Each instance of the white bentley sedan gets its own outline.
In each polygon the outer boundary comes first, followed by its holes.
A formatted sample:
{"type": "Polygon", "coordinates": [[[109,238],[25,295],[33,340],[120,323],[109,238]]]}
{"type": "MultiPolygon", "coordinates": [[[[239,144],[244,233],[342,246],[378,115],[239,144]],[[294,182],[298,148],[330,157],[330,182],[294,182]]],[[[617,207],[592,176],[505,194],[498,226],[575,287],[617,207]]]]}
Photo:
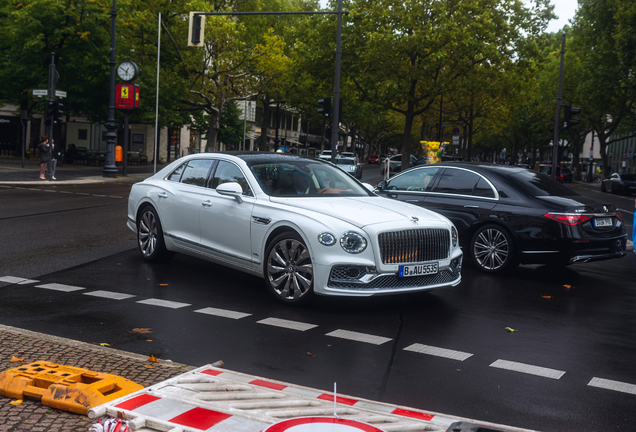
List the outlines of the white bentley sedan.
{"type": "Polygon", "coordinates": [[[202,153],[178,159],[151,177],[132,186],[128,204],[128,225],[137,235],[140,254],[148,261],[165,261],[177,252],[190,255],[262,277],[269,291],[279,300],[286,303],[304,303],[313,295],[366,296],[429,290],[459,284],[461,280],[462,253],[455,228],[449,220],[438,214],[403,202],[375,196],[370,185],[363,185],[341,170],[326,162],[298,156],[267,153],[202,153]]]}

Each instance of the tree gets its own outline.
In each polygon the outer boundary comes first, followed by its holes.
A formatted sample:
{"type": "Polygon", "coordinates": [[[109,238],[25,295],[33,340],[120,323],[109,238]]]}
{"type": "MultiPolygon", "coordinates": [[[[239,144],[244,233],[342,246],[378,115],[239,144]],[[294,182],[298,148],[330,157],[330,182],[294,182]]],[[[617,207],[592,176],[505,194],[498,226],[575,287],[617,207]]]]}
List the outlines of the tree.
{"type": "Polygon", "coordinates": [[[241,118],[241,111],[238,107],[236,101],[230,101],[224,105],[223,111],[219,123],[219,129],[218,140],[228,146],[227,148],[233,150],[237,150],[242,142],[243,140],[244,122],[241,118]]]}

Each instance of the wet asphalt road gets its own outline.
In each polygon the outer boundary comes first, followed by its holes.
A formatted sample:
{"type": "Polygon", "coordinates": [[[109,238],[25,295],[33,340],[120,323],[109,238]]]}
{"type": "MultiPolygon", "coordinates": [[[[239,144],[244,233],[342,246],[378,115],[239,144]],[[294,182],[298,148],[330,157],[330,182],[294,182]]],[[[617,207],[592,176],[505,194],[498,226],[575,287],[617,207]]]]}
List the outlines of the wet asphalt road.
{"type": "MultiPolygon", "coordinates": [[[[221,359],[231,369],[330,391],[335,380],[341,393],[460,416],[546,431],[601,431],[634,429],[636,395],[587,385],[595,378],[635,385],[636,265],[634,254],[619,260],[574,265],[556,273],[543,266],[521,266],[514,274],[492,277],[465,266],[461,285],[425,294],[357,300],[321,298],[306,308],[292,308],[277,304],[266,291],[263,280],[178,254],[168,265],[147,264],[137,254],[133,235],[125,226],[125,197],[130,186],[121,182],[100,185],[27,187],[26,189],[0,188],[0,275],[33,278],[40,282],[20,285],[0,281],[0,323],[98,344],[198,366],[221,359]],[[450,349],[460,360],[412,351],[423,346],[450,349]],[[364,334],[369,342],[337,338],[339,329],[364,334]],[[42,284],[64,284],[82,289],[67,292],[35,287],[42,284]],[[513,361],[542,376],[499,368],[513,361]],[[209,307],[233,312],[230,317],[211,315],[209,307]],[[104,292],[130,295],[120,300],[99,296],[104,292]],[[275,318],[294,322],[275,327],[275,318]],[[150,329],[146,335],[131,331],[136,328],[150,329]]],[[[626,210],[624,218],[631,230],[633,198],[598,194],[626,210]]],[[[597,195],[595,186],[574,185],[585,193],[597,195]]],[[[376,171],[378,167],[367,167],[365,180],[376,171]]]]}

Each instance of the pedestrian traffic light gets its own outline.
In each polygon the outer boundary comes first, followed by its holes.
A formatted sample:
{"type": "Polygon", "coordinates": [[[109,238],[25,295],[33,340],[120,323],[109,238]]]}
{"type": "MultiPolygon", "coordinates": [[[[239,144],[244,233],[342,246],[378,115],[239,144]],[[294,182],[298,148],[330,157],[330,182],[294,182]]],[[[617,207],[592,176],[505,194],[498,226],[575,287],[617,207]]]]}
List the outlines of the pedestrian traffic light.
{"type": "Polygon", "coordinates": [[[194,46],[198,47],[203,46],[203,40],[205,19],[205,15],[199,15],[200,12],[190,12],[189,21],[188,46],[194,46]]]}
{"type": "Polygon", "coordinates": [[[54,122],[63,122],[64,120],[65,115],[64,110],[64,105],[60,102],[55,101],[57,102],[54,102],[54,109],[53,118],[54,122]]]}
{"type": "Polygon", "coordinates": [[[317,101],[318,107],[317,112],[321,114],[325,117],[330,117],[331,113],[331,102],[332,98],[330,97],[325,97],[327,98],[320,99],[317,101]]]}
{"type": "Polygon", "coordinates": [[[581,109],[577,107],[573,107],[569,105],[564,105],[564,128],[568,128],[572,126],[576,125],[580,123],[580,120],[576,118],[572,118],[572,115],[576,115],[580,113],[581,109]]]}

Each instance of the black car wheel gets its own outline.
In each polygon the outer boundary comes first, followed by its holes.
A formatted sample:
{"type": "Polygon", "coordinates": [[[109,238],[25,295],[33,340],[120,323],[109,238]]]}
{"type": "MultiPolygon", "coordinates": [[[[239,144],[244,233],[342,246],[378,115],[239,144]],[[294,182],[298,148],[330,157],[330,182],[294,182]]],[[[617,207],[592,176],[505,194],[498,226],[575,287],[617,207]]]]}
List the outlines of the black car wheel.
{"type": "Polygon", "coordinates": [[[471,242],[471,256],[474,264],[480,269],[486,272],[493,273],[501,272],[508,269],[514,268],[517,264],[514,247],[511,235],[503,228],[497,225],[489,224],[478,229],[473,236],[471,242]]]}
{"type": "Polygon", "coordinates": [[[139,251],[144,259],[151,262],[160,262],[168,260],[174,256],[173,252],[168,251],[165,245],[161,223],[155,209],[150,206],[146,206],[142,211],[137,221],[137,234],[139,251]]]}
{"type": "Polygon", "coordinates": [[[277,236],[268,244],[265,255],[264,269],[265,281],[269,290],[277,300],[287,304],[303,304],[309,301],[313,294],[313,266],[310,254],[301,237],[296,232],[286,232],[277,236]]]}
{"type": "Polygon", "coordinates": [[[606,192],[605,182],[602,182],[601,185],[601,192],[606,192]]]}

